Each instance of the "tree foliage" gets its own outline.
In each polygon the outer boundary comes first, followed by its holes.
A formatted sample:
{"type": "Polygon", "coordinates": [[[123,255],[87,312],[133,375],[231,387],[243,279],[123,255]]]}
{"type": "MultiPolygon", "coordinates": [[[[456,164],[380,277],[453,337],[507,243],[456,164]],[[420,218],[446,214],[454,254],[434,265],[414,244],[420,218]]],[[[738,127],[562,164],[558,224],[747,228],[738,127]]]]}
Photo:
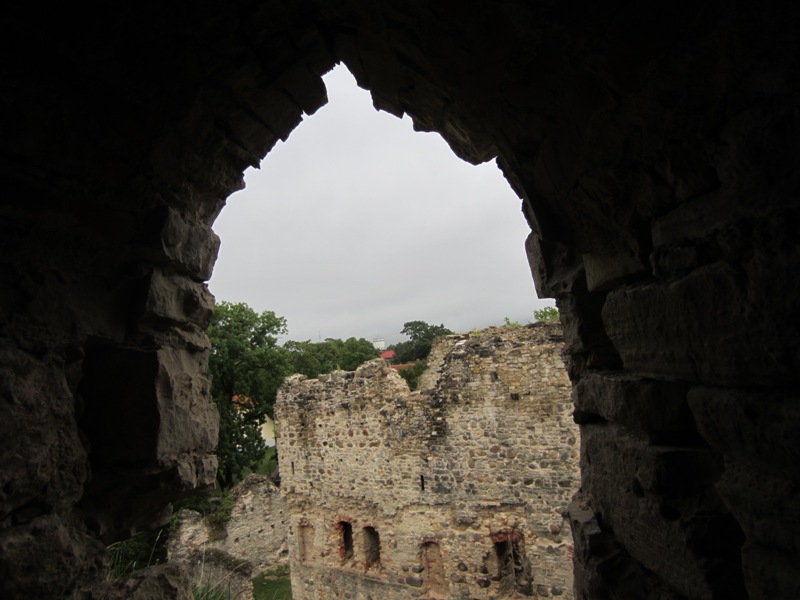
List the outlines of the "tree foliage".
{"type": "Polygon", "coordinates": [[[541,309],[534,309],[534,316],[537,322],[542,322],[559,321],[559,312],[557,308],[548,306],[541,309]]]}
{"type": "Polygon", "coordinates": [[[286,321],[269,310],[258,314],[245,303],[230,303],[222,301],[217,304],[207,333],[211,342],[209,369],[212,379],[212,396],[220,414],[219,443],[216,452],[219,463],[218,480],[222,488],[230,487],[245,468],[253,469],[264,456],[265,447],[259,430],[267,415],[272,412],[277,390],[289,370],[289,364],[286,351],[277,345],[277,336],[286,333],[286,321]]]}
{"type": "Polygon", "coordinates": [[[427,367],[427,360],[419,360],[412,366],[398,371],[398,374],[405,379],[408,384],[411,391],[417,390],[420,377],[427,367]]]}
{"type": "Polygon", "coordinates": [[[351,337],[344,341],[337,339],[329,338],[322,342],[313,343],[309,341],[290,341],[285,343],[284,347],[288,352],[292,372],[303,374],[311,378],[336,370],[352,371],[364,362],[378,357],[379,353],[367,339],[351,337]]]}
{"type": "Polygon", "coordinates": [[[407,363],[419,360],[426,359],[430,352],[432,343],[435,338],[454,333],[442,324],[438,325],[430,325],[423,321],[416,320],[404,323],[401,333],[409,337],[409,341],[396,344],[390,347],[395,351],[395,363],[407,363]]]}

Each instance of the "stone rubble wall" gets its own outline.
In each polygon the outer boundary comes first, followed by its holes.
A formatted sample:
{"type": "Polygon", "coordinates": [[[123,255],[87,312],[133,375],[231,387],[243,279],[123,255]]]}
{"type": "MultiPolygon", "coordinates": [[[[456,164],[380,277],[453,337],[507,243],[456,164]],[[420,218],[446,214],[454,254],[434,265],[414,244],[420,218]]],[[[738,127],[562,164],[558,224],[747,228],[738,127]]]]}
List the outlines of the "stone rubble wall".
{"type": "Polygon", "coordinates": [[[249,475],[231,490],[232,506],[230,518],[221,529],[210,526],[197,511],[185,510],[181,512],[177,529],[171,536],[168,550],[170,563],[181,563],[188,569],[194,584],[200,587],[204,585],[217,586],[221,589],[231,593],[231,597],[252,598],[251,579],[259,574],[288,563],[287,533],[289,528],[289,515],[284,497],[279,489],[265,477],[257,475],[249,475]]]}
{"type": "Polygon", "coordinates": [[[367,362],[354,372],[337,372],[312,380],[294,375],[281,388],[276,406],[283,483],[291,517],[290,552],[293,585],[296,598],[407,598],[413,596],[483,599],[509,597],[513,591],[501,580],[495,543],[506,535],[519,541],[527,563],[521,567],[534,579],[529,594],[572,598],[571,549],[566,509],[579,484],[577,426],[573,423],[570,387],[562,358],[561,327],[556,323],[516,328],[494,328],[472,334],[447,336],[435,342],[419,391],[410,392],[404,380],[382,360],[367,362]],[[420,549],[424,543],[438,543],[443,560],[444,586],[432,591],[420,549]],[[380,565],[369,564],[365,527],[375,528],[380,538],[380,565]],[[343,555],[341,522],[350,523],[353,539],[353,556],[343,555]]]}

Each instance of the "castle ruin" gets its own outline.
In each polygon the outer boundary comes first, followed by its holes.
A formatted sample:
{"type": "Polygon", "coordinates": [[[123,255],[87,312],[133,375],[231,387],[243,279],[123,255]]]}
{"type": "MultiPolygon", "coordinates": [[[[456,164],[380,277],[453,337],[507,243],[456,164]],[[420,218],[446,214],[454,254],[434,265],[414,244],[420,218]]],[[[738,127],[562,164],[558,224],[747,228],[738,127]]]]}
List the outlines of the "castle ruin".
{"type": "Polygon", "coordinates": [[[537,324],[529,327],[499,328],[441,338],[434,345],[419,391],[410,392],[404,380],[382,360],[367,362],[354,372],[336,372],[311,380],[299,375],[289,378],[280,391],[276,407],[283,489],[287,497],[290,520],[290,559],[294,596],[300,600],[339,598],[392,600],[410,598],[487,600],[523,596],[572,598],[571,542],[566,508],[579,483],[579,434],[571,414],[570,386],[562,358],[562,332],[559,324],[537,324]]]}
{"type": "MultiPolygon", "coordinates": [[[[321,0],[179,3],[146,4],[121,0],[101,11],[92,3],[8,3],[2,93],[0,241],[0,595],[4,598],[85,598],[138,597],[144,600],[186,598],[189,579],[168,565],[114,584],[106,581],[105,546],[169,521],[169,503],[214,483],[218,419],[209,396],[207,327],[213,303],[206,286],[220,243],[211,226],[231,193],[243,185],[242,175],[327,101],[322,75],[341,62],[371,94],[375,108],[412,118],[416,129],[439,133],[457,156],[474,164],[495,160],[517,195],[531,232],[525,248],[539,297],[556,299],[583,446],[581,498],[570,515],[575,535],[575,589],[580,600],[607,598],[766,600],[800,597],[800,351],[800,242],[799,2],[583,3],[471,0],[455,3],[321,0]]],[[[275,285],[293,285],[301,272],[275,285]]],[[[466,243],[481,231],[464,230],[466,243]]]]}

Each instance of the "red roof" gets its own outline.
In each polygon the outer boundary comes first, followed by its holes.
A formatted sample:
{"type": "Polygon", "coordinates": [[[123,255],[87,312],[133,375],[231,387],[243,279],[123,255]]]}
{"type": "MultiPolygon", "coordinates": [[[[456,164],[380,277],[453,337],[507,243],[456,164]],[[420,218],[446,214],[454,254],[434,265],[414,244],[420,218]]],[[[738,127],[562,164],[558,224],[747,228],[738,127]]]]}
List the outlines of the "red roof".
{"type": "Polygon", "coordinates": [[[414,363],[394,364],[390,365],[394,370],[400,371],[408,369],[412,367],[416,366],[417,362],[412,362],[414,363]]]}
{"type": "Polygon", "coordinates": [[[395,357],[395,351],[391,350],[387,350],[382,352],[381,351],[380,358],[385,359],[391,359],[395,357]]]}
{"type": "Polygon", "coordinates": [[[249,397],[236,394],[232,398],[232,402],[237,409],[240,409],[246,406],[252,407],[254,404],[253,400],[249,397]]]}

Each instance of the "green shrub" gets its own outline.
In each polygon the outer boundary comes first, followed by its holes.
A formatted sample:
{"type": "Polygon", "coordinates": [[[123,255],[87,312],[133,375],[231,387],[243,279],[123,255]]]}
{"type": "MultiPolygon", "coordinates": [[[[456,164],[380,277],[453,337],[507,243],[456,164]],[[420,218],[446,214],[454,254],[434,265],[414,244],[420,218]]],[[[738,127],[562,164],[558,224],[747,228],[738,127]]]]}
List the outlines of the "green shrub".
{"type": "Polygon", "coordinates": [[[254,600],[291,600],[292,596],[291,591],[291,581],[288,575],[288,567],[278,567],[277,569],[262,574],[253,579],[254,591],[253,596],[254,600]]]}
{"type": "Polygon", "coordinates": [[[421,375],[427,367],[427,360],[418,360],[414,365],[414,366],[398,371],[399,375],[404,378],[407,382],[411,391],[413,391],[417,389],[419,383],[419,379],[421,375]]]}
{"type": "Polygon", "coordinates": [[[557,308],[553,307],[545,307],[541,309],[537,309],[533,310],[536,321],[541,322],[559,321],[559,312],[557,308]]]}
{"type": "Polygon", "coordinates": [[[205,515],[205,521],[209,528],[209,534],[212,539],[220,539],[225,536],[225,529],[227,524],[230,519],[233,505],[233,500],[228,492],[224,491],[219,497],[219,501],[215,509],[211,512],[205,515]]]}

